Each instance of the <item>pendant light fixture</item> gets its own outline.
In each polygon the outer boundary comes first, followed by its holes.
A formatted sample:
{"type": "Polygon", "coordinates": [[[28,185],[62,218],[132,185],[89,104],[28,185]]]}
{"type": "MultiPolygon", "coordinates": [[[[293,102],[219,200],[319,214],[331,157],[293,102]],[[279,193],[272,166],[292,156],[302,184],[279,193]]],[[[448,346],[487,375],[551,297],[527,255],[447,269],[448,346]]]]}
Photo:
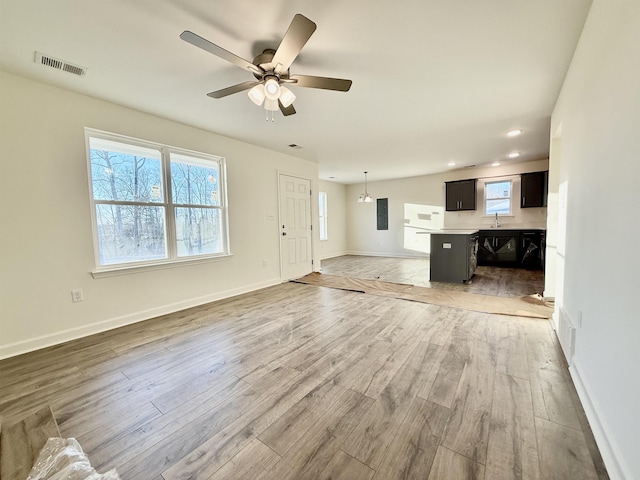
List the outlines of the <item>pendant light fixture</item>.
{"type": "Polygon", "coordinates": [[[365,178],[365,189],[364,193],[360,195],[358,199],[358,203],[369,203],[373,202],[373,198],[368,194],[367,189],[367,171],[364,172],[365,178]]]}

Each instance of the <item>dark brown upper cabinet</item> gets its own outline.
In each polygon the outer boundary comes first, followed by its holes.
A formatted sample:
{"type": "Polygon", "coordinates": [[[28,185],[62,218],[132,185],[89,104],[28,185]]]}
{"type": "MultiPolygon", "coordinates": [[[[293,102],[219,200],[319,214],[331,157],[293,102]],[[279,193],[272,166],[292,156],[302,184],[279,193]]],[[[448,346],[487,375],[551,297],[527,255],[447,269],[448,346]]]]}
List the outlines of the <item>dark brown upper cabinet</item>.
{"type": "Polygon", "coordinates": [[[465,180],[449,182],[445,182],[446,190],[446,211],[476,210],[476,197],[477,187],[476,189],[477,179],[468,179],[470,180],[465,180]]]}
{"type": "Polygon", "coordinates": [[[521,208],[542,207],[547,206],[548,182],[548,171],[541,171],[521,174],[521,200],[520,204],[521,208]]]}

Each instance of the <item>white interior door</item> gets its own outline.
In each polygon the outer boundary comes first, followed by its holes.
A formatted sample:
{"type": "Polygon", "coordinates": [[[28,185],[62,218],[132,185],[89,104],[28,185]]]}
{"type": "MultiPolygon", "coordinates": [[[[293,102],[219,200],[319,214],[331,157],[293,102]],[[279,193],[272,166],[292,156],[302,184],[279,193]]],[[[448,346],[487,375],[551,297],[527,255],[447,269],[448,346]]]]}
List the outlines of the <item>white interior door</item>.
{"type": "Polygon", "coordinates": [[[281,274],[283,280],[298,278],[312,272],[312,256],[311,241],[312,233],[310,180],[286,175],[280,173],[279,178],[280,212],[280,238],[281,260],[281,274]]]}

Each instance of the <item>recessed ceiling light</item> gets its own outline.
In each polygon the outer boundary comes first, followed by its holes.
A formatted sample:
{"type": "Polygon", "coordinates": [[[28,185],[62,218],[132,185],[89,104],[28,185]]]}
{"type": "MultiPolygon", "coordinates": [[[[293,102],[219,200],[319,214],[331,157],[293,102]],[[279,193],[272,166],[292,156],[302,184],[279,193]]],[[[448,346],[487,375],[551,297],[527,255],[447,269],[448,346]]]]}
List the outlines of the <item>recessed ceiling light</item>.
{"type": "Polygon", "coordinates": [[[522,134],[523,131],[520,129],[515,129],[517,130],[512,130],[507,133],[507,136],[512,137],[518,136],[518,135],[522,134]]]}
{"type": "Polygon", "coordinates": [[[490,165],[493,167],[495,167],[500,166],[500,162],[494,162],[490,165]]]}
{"type": "Polygon", "coordinates": [[[447,165],[450,167],[452,167],[456,165],[457,164],[453,161],[449,161],[447,165]]]}
{"type": "Polygon", "coordinates": [[[507,157],[512,158],[516,158],[520,156],[520,153],[518,152],[513,152],[507,155],[509,156],[507,157]]]}
{"type": "Polygon", "coordinates": [[[288,146],[293,149],[302,149],[303,147],[299,145],[295,144],[289,144],[288,146]]]}

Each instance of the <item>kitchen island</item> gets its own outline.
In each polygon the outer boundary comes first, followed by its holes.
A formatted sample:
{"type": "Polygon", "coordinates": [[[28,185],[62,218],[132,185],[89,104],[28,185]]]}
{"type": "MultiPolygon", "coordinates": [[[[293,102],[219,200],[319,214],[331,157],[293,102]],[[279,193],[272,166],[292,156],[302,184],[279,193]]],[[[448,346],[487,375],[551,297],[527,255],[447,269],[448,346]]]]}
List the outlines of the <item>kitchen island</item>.
{"type": "Polygon", "coordinates": [[[442,230],[429,232],[431,236],[430,247],[430,281],[453,282],[468,282],[474,274],[477,264],[478,240],[478,230],[442,230]]]}

